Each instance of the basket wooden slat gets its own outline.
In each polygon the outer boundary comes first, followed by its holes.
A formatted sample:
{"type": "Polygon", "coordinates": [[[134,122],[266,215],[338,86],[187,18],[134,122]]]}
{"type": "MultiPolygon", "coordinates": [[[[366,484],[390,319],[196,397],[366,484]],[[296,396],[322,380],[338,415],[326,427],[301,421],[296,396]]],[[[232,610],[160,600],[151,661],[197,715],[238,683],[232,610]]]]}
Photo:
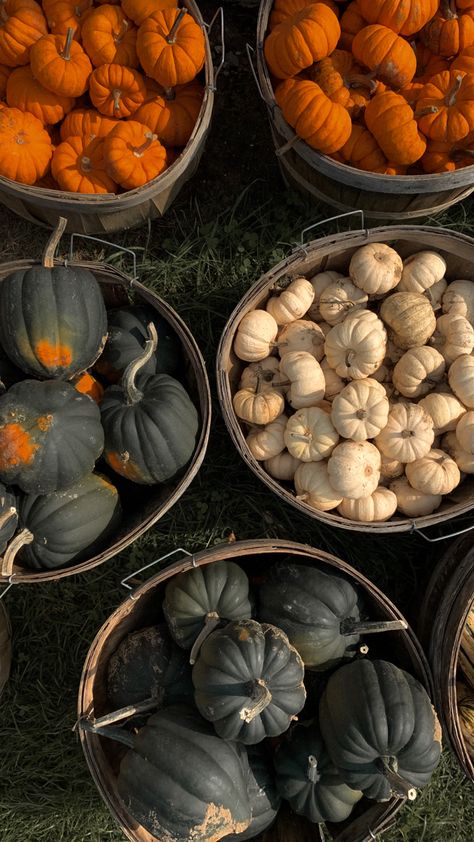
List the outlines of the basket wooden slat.
{"type": "Polygon", "coordinates": [[[474,239],[446,229],[418,225],[378,227],[359,232],[347,232],[319,239],[300,248],[261,277],[247,292],[232,313],[223,331],[217,353],[217,387],[222,413],[230,435],[242,458],[259,478],[284,501],[290,503],[300,511],[327,524],[347,529],[377,534],[392,532],[404,532],[441,523],[454,517],[469,512],[474,506],[474,477],[469,477],[444,500],[440,508],[433,514],[413,519],[397,516],[386,522],[362,523],[345,518],[331,511],[321,512],[298,500],[289,485],[285,485],[272,478],[252,455],[245,441],[245,425],[237,418],[231,402],[245,364],[234,355],[233,348],[234,338],[240,321],[247,312],[264,305],[274,287],[284,286],[292,279],[301,275],[311,276],[330,268],[345,273],[352,254],[362,245],[372,242],[388,243],[396,249],[403,258],[424,248],[438,251],[445,259],[448,266],[446,277],[449,282],[458,278],[474,278],[474,239]]]}
{"type": "MultiPolygon", "coordinates": [[[[405,619],[384,593],[359,572],[340,559],[313,547],[288,541],[260,539],[218,545],[170,565],[135,590],[106,621],[94,639],[84,664],[78,695],[78,718],[97,718],[110,711],[106,697],[106,676],[109,659],[122,639],[130,632],[161,621],[160,606],[166,582],[173,576],[199,566],[225,559],[236,561],[251,574],[258,565],[268,566],[281,556],[291,555],[295,561],[317,565],[327,572],[339,572],[347,576],[361,592],[368,611],[373,619],[396,620],[405,619]]],[[[117,744],[79,728],[81,743],[92,776],[105,803],[127,838],[133,842],[157,842],[156,838],[133,820],[117,793],[116,778],[122,750],[117,744]]],[[[393,797],[389,802],[379,804],[363,799],[346,822],[327,826],[334,842],[369,842],[378,833],[391,826],[404,800],[393,797]]],[[[380,654],[410,672],[432,693],[430,672],[420,644],[411,628],[401,631],[384,635],[380,654]]],[[[257,837],[255,842],[316,842],[319,838],[317,827],[291,813],[291,823],[284,812],[272,828],[257,837]]],[[[374,653],[377,645],[374,640],[374,653]]]]}
{"type": "MultiPolygon", "coordinates": [[[[205,362],[193,336],[186,324],[168,304],[153,292],[137,281],[133,281],[123,273],[111,266],[90,261],[68,261],[68,265],[90,269],[98,280],[107,308],[125,306],[132,302],[148,305],[169,323],[180,339],[184,358],[184,377],[187,389],[199,413],[200,425],[193,456],[184,470],[164,485],[143,486],[125,481],[117,474],[110,473],[112,482],[118,487],[124,513],[122,524],[112,543],[101,552],[75,565],[71,565],[62,569],[37,571],[28,569],[15,562],[12,577],[5,577],[0,574],[0,585],[10,581],[14,584],[25,583],[31,584],[62,579],[73,574],[85,572],[106,561],[122,551],[163,517],[179,499],[195,477],[203,461],[208,444],[211,418],[211,397],[205,362]]],[[[36,264],[34,260],[23,260],[0,264],[0,283],[11,272],[28,268],[36,264]]],[[[59,265],[62,261],[54,261],[59,265]]]]}
{"type": "Polygon", "coordinates": [[[207,29],[195,0],[183,0],[183,4],[203,30],[205,41],[206,54],[204,70],[205,86],[204,96],[200,112],[191,136],[184,150],[165,172],[142,187],[119,194],[86,195],[24,185],[0,176],[0,202],[22,217],[35,224],[50,228],[55,228],[59,217],[64,216],[68,219],[67,231],[88,234],[108,234],[137,226],[147,221],[163,216],[183,186],[196,173],[210,128],[215,93],[215,75],[207,29]]]}
{"type": "Polygon", "coordinates": [[[7,680],[9,676],[11,663],[11,628],[7,612],[2,602],[0,600],[0,697],[7,680]]]}
{"type": "Polygon", "coordinates": [[[287,184],[330,206],[343,211],[363,209],[367,219],[376,224],[426,218],[442,211],[469,196],[474,190],[474,165],[450,173],[428,174],[404,176],[387,176],[364,171],[340,163],[314,150],[302,140],[296,140],[282,155],[280,150],[296,137],[293,129],[289,126],[276,102],[271,78],[264,57],[264,44],[273,0],[261,0],[257,24],[257,49],[256,56],[259,85],[266,106],[274,145],[282,175],[287,184]]]}

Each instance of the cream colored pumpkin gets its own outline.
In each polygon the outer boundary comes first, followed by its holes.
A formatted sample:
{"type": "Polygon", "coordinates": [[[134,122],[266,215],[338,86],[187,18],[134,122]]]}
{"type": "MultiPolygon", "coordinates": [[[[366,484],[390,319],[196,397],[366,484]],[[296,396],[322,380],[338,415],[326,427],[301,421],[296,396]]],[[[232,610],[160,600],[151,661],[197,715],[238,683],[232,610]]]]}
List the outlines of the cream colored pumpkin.
{"type": "Polygon", "coordinates": [[[281,358],[280,369],[281,373],[288,378],[291,384],[287,394],[287,398],[292,407],[296,409],[309,406],[313,406],[318,403],[324,398],[325,386],[324,374],[318,362],[310,353],[302,351],[298,352],[290,351],[281,358]]]}
{"type": "Polygon", "coordinates": [[[408,517],[414,518],[428,515],[434,512],[441,505],[442,499],[441,495],[426,494],[413,488],[406,477],[401,477],[396,479],[390,484],[389,489],[397,496],[397,506],[398,510],[408,517]]]}
{"type": "Polygon", "coordinates": [[[234,351],[238,358],[245,361],[252,362],[262,360],[269,356],[278,332],[278,324],[270,313],[264,310],[257,309],[246,314],[240,322],[237,331],[234,342],[234,351]]]}
{"type": "Polygon", "coordinates": [[[404,291],[422,293],[443,279],[446,271],[446,263],[443,257],[436,252],[428,251],[421,251],[410,256],[403,261],[403,270],[398,289],[404,291]]]}
{"type": "Polygon", "coordinates": [[[451,392],[441,393],[433,392],[418,402],[433,420],[435,436],[455,429],[460,418],[466,413],[466,409],[463,405],[451,392]]]}
{"type": "Polygon", "coordinates": [[[326,462],[323,461],[319,462],[310,462],[299,465],[295,473],[294,478],[296,493],[296,499],[304,502],[311,507],[320,511],[329,511],[337,507],[342,499],[334,490],[330,484],[326,462]]]}
{"type": "Polygon", "coordinates": [[[424,291],[423,295],[428,299],[434,311],[441,309],[443,296],[448,286],[446,279],[443,278],[424,291]]]}
{"type": "Polygon", "coordinates": [[[386,426],[375,439],[375,443],[382,453],[390,459],[395,459],[404,463],[409,463],[426,455],[430,450],[434,440],[433,421],[420,405],[399,402],[390,410],[386,426]]]}
{"type": "Polygon", "coordinates": [[[397,460],[386,457],[382,452],[381,455],[380,483],[386,484],[395,478],[404,474],[404,464],[397,460]]]}
{"type": "Polygon", "coordinates": [[[468,355],[463,355],[456,358],[449,368],[448,377],[450,387],[454,393],[464,405],[470,409],[474,409],[474,356],[468,355]]]}
{"type": "Polygon", "coordinates": [[[330,484],[338,494],[351,499],[357,499],[368,496],[374,492],[379,483],[381,459],[379,450],[372,444],[366,441],[359,442],[345,441],[335,447],[328,461],[328,472],[330,484]]]}
{"type": "Polygon", "coordinates": [[[250,389],[241,389],[233,396],[233,407],[238,417],[247,422],[254,425],[265,425],[273,421],[284,412],[285,402],[281,392],[273,391],[266,391],[262,393],[257,393],[250,389]]]}
{"type": "Polygon", "coordinates": [[[343,276],[340,272],[333,270],[327,270],[327,271],[319,273],[310,279],[314,292],[314,298],[312,304],[307,312],[306,316],[313,321],[320,322],[322,318],[319,308],[319,302],[321,294],[330,284],[343,276]]]}
{"type": "Polygon", "coordinates": [[[247,388],[257,392],[271,391],[273,389],[284,392],[285,388],[276,387],[273,382],[282,380],[280,373],[279,366],[280,362],[278,358],[274,356],[269,356],[261,361],[252,363],[243,369],[239,385],[239,389],[247,388]]]}
{"type": "Polygon", "coordinates": [[[474,329],[468,320],[462,315],[455,313],[448,313],[441,316],[437,319],[435,332],[431,338],[430,343],[442,354],[448,365],[452,363],[458,356],[471,354],[474,347],[474,329]]]}
{"type": "Polygon", "coordinates": [[[325,378],[325,399],[330,402],[331,402],[334,398],[344,387],[346,385],[344,380],[331,368],[326,357],[323,357],[320,364],[325,378]]]}
{"type": "Polygon", "coordinates": [[[465,451],[471,454],[474,454],[474,411],[471,410],[466,412],[460,419],[456,427],[456,436],[461,447],[465,451]]]}
{"type": "Polygon", "coordinates": [[[434,313],[428,300],[422,294],[410,292],[396,292],[386,298],[382,303],[380,310],[380,317],[389,328],[389,335],[394,343],[405,350],[413,347],[425,345],[435,330],[436,322],[434,313]]]}
{"type": "Polygon", "coordinates": [[[445,362],[443,356],[434,348],[427,346],[408,349],[396,364],[393,370],[392,379],[396,390],[405,397],[413,398],[420,397],[428,393],[443,377],[445,370],[445,362]]]}
{"type": "Polygon", "coordinates": [[[383,486],[378,486],[370,496],[358,499],[352,499],[344,498],[338,508],[339,513],[343,516],[352,520],[363,522],[380,522],[388,520],[395,512],[397,508],[397,497],[393,492],[383,486]]]}
{"type": "Polygon", "coordinates": [[[284,326],[280,331],[277,337],[278,347],[280,358],[292,351],[304,351],[310,353],[318,362],[324,357],[324,348],[325,336],[319,325],[311,321],[298,319],[284,326]]]}
{"type": "Polygon", "coordinates": [[[427,455],[406,465],[405,471],[409,482],[413,488],[426,494],[437,495],[449,494],[459,484],[461,477],[459,469],[455,461],[444,451],[437,449],[431,449],[427,455]]]}
{"type": "Polygon", "coordinates": [[[373,438],[384,428],[387,422],[389,411],[389,403],[383,386],[371,378],[366,378],[349,383],[334,399],[332,405],[331,419],[335,428],[342,437],[356,441],[361,441],[373,438]]]}
{"type": "Polygon", "coordinates": [[[266,309],[274,318],[278,325],[284,325],[301,318],[307,312],[313,301],[315,293],[312,284],[305,278],[301,277],[295,279],[278,295],[271,296],[266,303],[266,309]]]}
{"type": "Polygon", "coordinates": [[[450,455],[455,461],[462,473],[467,474],[474,474],[474,454],[464,451],[457,438],[455,431],[449,431],[442,437],[441,444],[442,449],[450,455]]]}
{"type": "Polygon", "coordinates": [[[467,318],[470,323],[474,325],[474,283],[470,280],[460,279],[449,284],[442,298],[442,308],[444,313],[456,313],[467,318]]]}
{"type": "Polygon", "coordinates": [[[370,295],[381,295],[385,294],[398,285],[402,275],[403,263],[398,253],[391,247],[383,243],[369,243],[359,248],[352,256],[349,266],[349,275],[356,286],[370,295]]]}
{"type": "Polygon", "coordinates": [[[359,310],[348,315],[343,323],[337,325],[328,333],[325,343],[325,353],[329,364],[339,376],[348,379],[360,379],[370,376],[379,368],[385,356],[386,348],[386,333],[382,321],[370,310],[359,310]]]}
{"type": "Polygon", "coordinates": [[[339,436],[333,425],[329,414],[319,407],[307,407],[300,410],[288,418],[284,435],[284,443],[289,452],[302,462],[321,461],[330,455],[339,440],[339,436]]]}
{"type": "Polygon", "coordinates": [[[322,318],[330,324],[335,325],[343,321],[349,312],[353,312],[367,307],[368,295],[362,291],[353,284],[350,278],[341,278],[328,285],[321,294],[319,302],[319,308],[322,318]]]}
{"type": "Polygon", "coordinates": [[[283,414],[262,428],[258,427],[251,430],[246,439],[247,446],[256,460],[261,461],[271,458],[279,454],[285,449],[284,432],[286,428],[287,416],[283,414]]]}
{"type": "Polygon", "coordinates": [[[279,454],[264,461],[263,465],[268,473],[274,478],[280,481],[292,481],[294,477],[296,470],[301,463],[286,450],[279,454]]]}

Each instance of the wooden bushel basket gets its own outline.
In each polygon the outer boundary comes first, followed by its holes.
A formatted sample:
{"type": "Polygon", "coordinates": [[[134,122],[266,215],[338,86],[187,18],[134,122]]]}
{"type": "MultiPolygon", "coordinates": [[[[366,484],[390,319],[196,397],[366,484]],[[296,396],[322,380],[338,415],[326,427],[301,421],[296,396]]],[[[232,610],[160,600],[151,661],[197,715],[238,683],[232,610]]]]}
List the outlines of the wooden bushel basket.
{"type": "Polygon", "coordinates": [[[5,607],[0,600],[0,697],[9,676],[11,661],[11,629],[9,619],[5,607]]]}
{"type": "Polygon", "coordinates": [[[342,211],[361,209],[372,223],[409,221],[418,218],[424,218],[439,213],[470,195],[474,189],[474,165],[450,173],[392,176],[367,172],[336,161],[314,150],[304,140],[298,140],[276,103],[271,78],[264,57],[264,42],[273,0],[262,0],[259,11],[257,26],[257,64],[258,86],[267,108],[273,142],[283,178],[287,184],[305,193],[314,199],[342,211]]]}
{"type": "Polygon", "coordinates": [[[474,239],[445,229],[422,226],[389,226],[357,232],[347,232],[321,238],[299,248],[264,275],[249,289],[232,313],[224,329],[217,352],[217,387],[222,413],[230,435],[244,461],[265,484],[282,499],[306,514],[330,525],[374,534],[404,532],[441,523],[474,508],[474,476],[469,477],[444,500],[440,508],[433,514],[413,519],[397,516],[386,522],[363,523],[345,518],[332,512],[321,512],[298,500],[288,484],[283,484],[272,478],[252,455],[245,441],[245,425],[237,417],[233,409],[232,400],[240,379],[241,372],[245,365],[233,352],[234,339],[240,321],[247,312],[264,306],[273,289],[282,289],[294,278],[301,275],[312,276],[319,272],[331,269],[345,272],[352,254],[362,245],[373,242],[382,242],[392,245],[403,258],[422,249],[433,249],[442,254],[448,265],[446,276],[448,281],[460,278],[474,278],[474,239]]]}
{"type": "Polygon", "coordinates": [[[420,637],[432,668],[436,707],[441,719],[443,730],[465,774],[474,782],[474,760],[469,754],[461,731],[457,707],[456,677],[462,632],[470,609],[474,600],[474,547],[472,536],[463,536],[450,545],[437,564],[428,585],[421,609],[418,627],[420,637]]]}
{"type": "MultiPolygon", "coordinates": [[[[318,566],[325,572],[343,573],[361,592],[368,611],[374,620],[404,620],[403,616],[384,594],[360,573],[338,558],[312,547],[287,541],[261,539],[222,544],[180,560],[167,567],[135,590],[106,621],[96,636],[86,658],[80,684],[78,702],[78,718],[92,721],[110,712],[106,698],[106,676],[109,659],[123,638],[132,631],[163,621],[160,607],[166,582],[179,573],[224,559],[238,562],[249,574],[259,573],[283,555],[291,555],[295,561],[318,566]]],[[[81,728],[79,723],[80,739],[89,769],[101,795],[111,813],[131,842],[160,842],[133,819],[127,811],[117,792],[116,783],[118,767],[123,750],[118,744],[81,728]]],[[[381,804],[364,798],[355,808],[350,818],[344,822],[327,826],[333,842],[368,842],[393,824],[395,815],[406,799],[394,798],[381,804]]],[[[431,694],[431,677],[421,647],[412,630],[408,627],[404,630],[384,634],[380,654],[413,674],[431,694]]],[[[315,842],[320,839],[317,826],[283,808],[274,825],[268,830],[255,838],[255,842],[315,842]]],[[[372,650],[376,654],[377,642],[372,650]]]]}
{"type": "MultiPolygon", "coordinates": [[[[181,341],[184,364],[184,383],[199,414],[199,427],[194,452],[187,466],[168,482],[162,485],[150,486],[135,484],[104,468],[119,492],[123,513],[121,525],[109,544],[99,553],[81,562],[60,569],[38,571],[24,567],[15,560],[11,577],[0,574],[0,584],[38,583],[62,579],[73,574],[85,572],[106,561],[122,551],[163,517],[177,501],[188,487],[202,464],[208,443],[211,417],[211,402],[210,389],[204,359],[189,328],[168,304],[134,278],[107,264],[95,262],[67,260],[69,266],[82,267],[92,271],[100,285],[107,308],[116,308],[134,303],[148,306],[169,323],[181,341]]],[[[37,265],[37,261],[22,260],[0,264],[0,283],[10,273],[37,265]]],[[[54,259],[54,265],[60,265],[66,262],[54,259]]],[[[50,242],[54,241],[54,233],[50,242]]]]}
{"type": "MultiPolygon", "coordinates": [[[[164,173],[141,187],[118,194],[82,194],[25,185],[0,176],[0,202],[28,221],[53,229],[61,215],[68,218],[67,232],[106,234],[134,227],[163,216],[185,183],[195,174],[204,149],[211,122],[217,73],[213,65],[208,31],[195,0],[183,0],[183,4],[203,30],[205,41],[206,54],[204,70],[204,96],[200,112],[191,136],[186,146],[177,159],[164,173]]],[[[223,19],[221,15],[221,32],[223,37],[223,19]]]]}

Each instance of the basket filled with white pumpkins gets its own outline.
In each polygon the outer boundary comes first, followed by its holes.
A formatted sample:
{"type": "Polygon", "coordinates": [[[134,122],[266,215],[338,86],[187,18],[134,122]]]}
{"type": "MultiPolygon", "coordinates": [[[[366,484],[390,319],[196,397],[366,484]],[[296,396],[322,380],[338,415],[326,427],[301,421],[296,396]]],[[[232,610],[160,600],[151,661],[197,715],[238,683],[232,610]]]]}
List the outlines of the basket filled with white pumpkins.
{"type": "Polygon", "coordinates": [[[404,531],[439,523],[469,511],[474,505],[474,323],[474,239],[445,229],[425,226],[391,226],[324,237],[296,250],[252,286],[233,312],[223,332],[217,358],[218,391],[224,418],[234,443],[249,466],[279,496],[311,516],[343,528],[377,532],[404,531]]]}

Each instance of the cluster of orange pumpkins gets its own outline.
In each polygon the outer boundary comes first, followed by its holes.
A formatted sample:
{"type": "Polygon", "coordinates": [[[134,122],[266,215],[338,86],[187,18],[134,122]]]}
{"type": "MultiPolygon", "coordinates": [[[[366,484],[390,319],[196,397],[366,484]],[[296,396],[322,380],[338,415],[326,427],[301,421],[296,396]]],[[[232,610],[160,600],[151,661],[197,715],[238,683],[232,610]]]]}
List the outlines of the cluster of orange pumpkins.
{"type": "Polygon", "coordinates": [[[162,173],[172,163],[189,140],[201,109],[205,89],[197,77],[205,63],[205,42],[203,30],[185,8],[178,8],[176,0],[45,0],[40,4],[35,0],[0,0],[0,175],[24,184],[77,193],[112,194],[139,188],[162,173]]]}
{"type": "Polygon", "coordinates": [[[342,3],[331,0],[275,0],[264,45],[265,59],[273,80],[276,101],[296,135],[318,151],[346,164],[363,170],[392,175],[450,172],[474,164],[474,0],[354,0],[342,3]]]}

